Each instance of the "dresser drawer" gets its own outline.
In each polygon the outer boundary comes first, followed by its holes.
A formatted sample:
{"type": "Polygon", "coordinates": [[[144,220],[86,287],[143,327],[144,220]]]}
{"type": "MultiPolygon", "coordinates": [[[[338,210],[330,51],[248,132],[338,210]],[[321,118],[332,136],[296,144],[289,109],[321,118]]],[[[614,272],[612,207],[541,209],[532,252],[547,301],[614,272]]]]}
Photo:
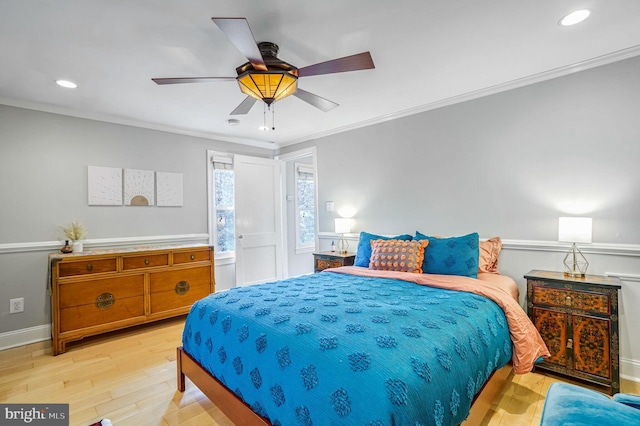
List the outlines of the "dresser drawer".
{"type": "Polygon", "coordinates": [[[185,251],[175,252],[173,255],[173,264],[182,264],[200,261],[205,261],[210,260],[211,256],[211,250],[208,249],[204,250],[199,250],[198,249],[191,251],[185,251]]]}
{"type": "Polygon", "coordinates": [[[178,293],[175,290],[151,293],[150,298],[150,311],[151,315],[185,307],[185,314],[194,302],[211,294],[211,288],[207,285],[198,285],[196,286],[190,285],[187,291],[178,293]]]}
{"type": "Polygon", "coordinates": [[[152,273],[150,273],[150,293],[166,292],[168,291],[178,293],[182,292],[185,287],[191,288],[201,286],[205,286],[210,287],[211,277],[211,266],[203,266],[201,267],[186,269],[182,269],[152,273]],[[184,282],[189,285],[180,284],[184,282]]]}
{"type": "Polygon", "coordinates": [[[117,258],[113,258],[91,260],[82,260],[66,262],[60,262],[58,265],[58,277],[65,277],[74,276],[117,271],[117,258]]]}
{"type": "Polygon", "coordinates": [[[322,270],[330,268],[335,268],[343,266],[343,261],[340,259],[317,259],[316,262],[316,269],[322,270]]]}
{"type": "Polygon", "coordinates": [[[195,302],[211,293],[211,266],[204,266],[202,267],[172,271],[153,273],[150,274],[150,294],[151,314],[173,309],[189,306],[195,302]]]}
{"type": "Polygon", "coordinates": [[[139,296],[143,296],[144,292],[144,274],[120,277],[106,278],[94,280],[60,284],[59,289],[59,308],[66,308],[75,306],[104,304],[106,296],[98,300],[99,296],[106,294],[112,295],[112,299],[116,302],[121,299],[139,296]]]}
{"type": "Polygon", "coordinates": [[[95,303],[60,309],[60,333],[106,324],[112,323],[116,321],[129,320],[136,317],[140,317],[140,322],[144,322],[145,318],[144,305],[144,298],[141,294],[140,296],[125,298],[116,298],[114,303],[106,307],[100,308],[95,303]]]}
{"type": "Polygon", "coordinates": [[[534,304],[539,305],[545,305],[555,307],[562,307],[581,310],[587,312],[601,314],[610,314],[610,301],[608,295],[580,291],[569,289],[535,286],[534,285],[532,299],[534,304]]]}
{"type": "Polygon", "coordinates": [[[169,256],[168,252],[163,254],[152,254],[141,256],[137,256],[123,257],[123,270],[132,270],[151,267],[166,266],[169,264],[169,256]]]}

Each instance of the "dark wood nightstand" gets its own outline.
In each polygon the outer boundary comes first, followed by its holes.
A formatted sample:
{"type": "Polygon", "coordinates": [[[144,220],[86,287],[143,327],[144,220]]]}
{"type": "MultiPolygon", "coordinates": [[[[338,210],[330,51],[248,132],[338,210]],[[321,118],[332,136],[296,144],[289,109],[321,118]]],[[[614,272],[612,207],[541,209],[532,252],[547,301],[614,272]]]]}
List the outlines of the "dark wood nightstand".
{"type": "Polygon", "coordinates": [[[539,331],[551,354],[544,362],[537,364],[536,368],[562,374],[601,387],[610,394],[620,392],[619,359],[618,291],[621,287],[619,279],[612,277],[588,275],[584,278],[575,278],[567,277],[561,272],[533,270],[525,275],[527,282],[527,313],[539,331]]]}
{"type": "Polygon", "coordinates": [[[321,252],[317,253],[313,253],[314,257],[314,271],[316,273],[328,268],[332,268],[344,266],[353,266],[355,259],[355,253],[326,252],[321,252]]]}

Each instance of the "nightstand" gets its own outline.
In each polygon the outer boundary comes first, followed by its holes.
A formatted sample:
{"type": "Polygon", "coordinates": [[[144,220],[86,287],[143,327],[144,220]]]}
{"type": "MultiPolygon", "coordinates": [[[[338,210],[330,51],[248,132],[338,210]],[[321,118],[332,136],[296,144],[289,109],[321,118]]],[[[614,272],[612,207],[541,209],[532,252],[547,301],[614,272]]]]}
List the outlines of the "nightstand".
{"type": "Polygon", "coordinates": [[[527,282],[527,313],[539,331],[551,354],[545,361],[536,365],[536,369],[546,370],[588,382],[612,394],[620,392],[619,362],[618,290],[621,288],[619,279],[611,277],[588,275],[584,278],[575,278],[567,277],[561,272],[533,270],[525,275],[527,282]]]}
{"type": "Polygon", "coordinates": [[[314,259],[314,271],[316,273],[328,268],[332,268],[344,266],[353,266],[355,259],[355,253],[326,252],[321,252],[317,253],[313,253],[314,259]]]}

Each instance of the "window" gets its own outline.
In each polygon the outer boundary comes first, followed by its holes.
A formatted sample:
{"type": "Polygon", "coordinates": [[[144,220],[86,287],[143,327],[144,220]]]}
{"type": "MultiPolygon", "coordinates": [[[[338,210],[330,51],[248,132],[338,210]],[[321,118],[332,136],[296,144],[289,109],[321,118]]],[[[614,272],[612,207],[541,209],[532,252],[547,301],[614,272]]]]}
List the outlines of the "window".
{"type": "Polygon", "coordinates": [[[234,196],[234,179],[233,162],[232,157],[214,155],[212,159],[213,161],[213,188],[214,232],[215,253],[227,253],[232,254],[235,250],[235,219],[234,196]]]}
{"type": "Polygon", "coordinates": [[[313,171],[313,166],[300,163],[295,163],[296,183],[296,201],[295,205],[296,209],[296,249],[315,249],[315,181],[313,171]]]}

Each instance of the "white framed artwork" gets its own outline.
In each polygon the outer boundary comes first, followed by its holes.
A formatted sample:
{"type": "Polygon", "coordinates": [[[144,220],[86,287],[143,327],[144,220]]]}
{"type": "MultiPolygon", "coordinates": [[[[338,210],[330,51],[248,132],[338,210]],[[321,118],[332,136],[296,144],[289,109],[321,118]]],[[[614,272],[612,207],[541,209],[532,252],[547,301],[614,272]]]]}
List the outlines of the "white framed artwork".
{"type": "Polygon", "coordinates": [[[155,186],[154,171],[134,169],[124,169],[124,204],[128,206],[153,206],[155,203],[155,186]]]}
{"type": "Polygon", "coordinates": [[[156,178],[157,206],[183,206],[183,173],[156,172],[156,178]]]}
{"type": "Polygon", "coordinates": [[[123,191],[122,168],[117,168],[92,166],[88,166],[88,205],[123,205],[123,191]]]}

